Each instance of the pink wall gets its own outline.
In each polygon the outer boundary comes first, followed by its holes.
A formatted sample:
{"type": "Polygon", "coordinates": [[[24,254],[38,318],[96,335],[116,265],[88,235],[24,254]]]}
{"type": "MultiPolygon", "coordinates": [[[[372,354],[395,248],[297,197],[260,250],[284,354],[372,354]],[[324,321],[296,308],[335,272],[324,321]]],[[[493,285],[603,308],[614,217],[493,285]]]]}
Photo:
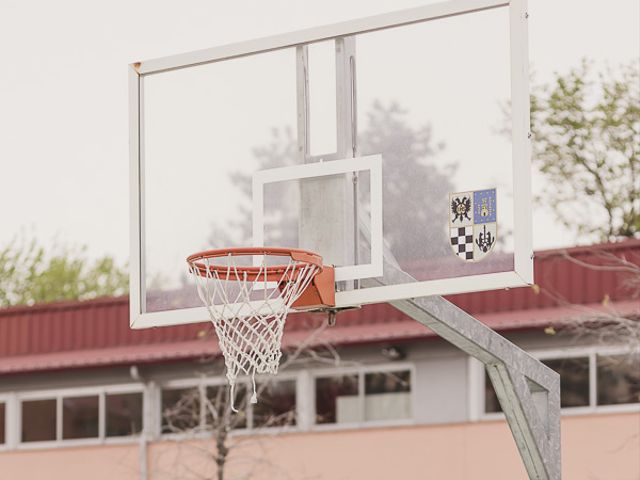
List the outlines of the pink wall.
{"type": "MultiPolygon", "coordinates": [[[[451,425],[404,427],[317,433],[291,433],[278,436],[237,437],[239,444],[230,461],[229,480],[237,478],[236,474],[252,473],[251,479],[343,479],[392,480],[396,479],[479,480],[518,480],[526,476],[507,426],[503,421],[451,425]]],[[[562,423],[563,464],[564,480],[640,480],[640,413],[564,416],[562,423]]],[[[126,480],[138,478],[138,445],[123,446],[87,447],[0,453],[0,480],[13,480],[46,478],[53,480],[126,480]]],[[[208,443],[182,441],[155,443],[149,447],[148,468],[151,480],[204,478],[195,474],[214,474],[215,466],[207,456],[208,443]]]]}
{"type": "Polygon", "coordinates": [[[55,480],[59,479],[70,480],[135,480],[139,479],[138,447],[130,444],[125,446],[103,446],[77,447],[1,452],[0,457],[0,480],[55,480]]]}

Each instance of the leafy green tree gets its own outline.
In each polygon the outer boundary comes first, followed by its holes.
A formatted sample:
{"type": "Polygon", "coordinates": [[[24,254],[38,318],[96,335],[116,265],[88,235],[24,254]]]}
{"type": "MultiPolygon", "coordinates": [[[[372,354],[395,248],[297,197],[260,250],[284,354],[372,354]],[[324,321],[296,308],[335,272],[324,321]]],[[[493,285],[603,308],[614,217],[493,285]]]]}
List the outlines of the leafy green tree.
{"type": "Polygon", "coordinates": [[[0,249],[0,307],[16,305],[31,305],[37,303],[64,300],[82,300],[105,296],[123,295],[128,291],[128,270],[118,265],[112,257],[106,255],[96,259],[89,259],[86,254],[86,247],[75,249],[65,246],[56,245],[49,252],[33,238],[29,240],[19,237],[0,249]]]}
{"type": "Polygon", "coordinates": [[[635,61],[615,69],[609,69],[594,78],[592,63],[584,60],[581,65],[565,74],[556,74],[552,83],[534,89],[531,99],[531,119],[533,138],[533,160],[546,182],[541,197],[545,204],[551,206],[559,221],[579,235],[603,241],[613,241],[624,237],[640,237],[640,65],[635,61]]]}

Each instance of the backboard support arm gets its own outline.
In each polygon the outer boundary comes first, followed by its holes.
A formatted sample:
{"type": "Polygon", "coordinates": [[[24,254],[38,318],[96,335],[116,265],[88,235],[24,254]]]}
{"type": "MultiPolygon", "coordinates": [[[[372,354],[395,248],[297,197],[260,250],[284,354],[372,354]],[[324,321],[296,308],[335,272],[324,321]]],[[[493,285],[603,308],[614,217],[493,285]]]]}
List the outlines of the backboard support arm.
{"type": "MultiPolygon", "coordinates": [[[[557,373],[464,311],[440,296],[433,296],[394,301],[390,304],[484,364],[495,390],[529,477],[536,480],[561,480],[560,431],[560,379],[557,373]]],[[[399,270],[391,264],[385,263],[385,276],[381,279],[362,280],[364,286],[375,286],[406,281],[414,281],[411,276],[399,270]]]]}

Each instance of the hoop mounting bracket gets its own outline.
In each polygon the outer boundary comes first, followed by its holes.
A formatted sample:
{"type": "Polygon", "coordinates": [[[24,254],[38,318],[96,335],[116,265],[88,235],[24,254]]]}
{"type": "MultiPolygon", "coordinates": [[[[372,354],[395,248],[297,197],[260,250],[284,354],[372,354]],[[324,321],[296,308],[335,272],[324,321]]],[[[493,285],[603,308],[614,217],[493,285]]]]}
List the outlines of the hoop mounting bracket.
{"type": "Polygon", "coordinates": [[[311,309],[331,307],[335,307],[335,272],[334,267],[325,265],[320,273],[315,276],[311,283],[298,299],[292,304],[292,308],[297,309],[311,309]]]}

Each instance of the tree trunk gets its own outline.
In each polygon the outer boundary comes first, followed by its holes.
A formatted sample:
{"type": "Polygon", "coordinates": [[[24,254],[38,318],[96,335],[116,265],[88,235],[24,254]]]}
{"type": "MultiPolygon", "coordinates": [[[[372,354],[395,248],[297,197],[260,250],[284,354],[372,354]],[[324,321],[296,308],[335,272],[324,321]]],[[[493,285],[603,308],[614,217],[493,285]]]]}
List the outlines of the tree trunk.
{"type": "Polygon", "coordinates": [[[216,448],[217,450],[215,460],[216,458],[217,470],[217,480],[224,480],[224,472],[227,456],[229,452],[228,448],[226,444],[227,436],[226,429],[222,428],[218,430],[216,437],[216,448]]]}

